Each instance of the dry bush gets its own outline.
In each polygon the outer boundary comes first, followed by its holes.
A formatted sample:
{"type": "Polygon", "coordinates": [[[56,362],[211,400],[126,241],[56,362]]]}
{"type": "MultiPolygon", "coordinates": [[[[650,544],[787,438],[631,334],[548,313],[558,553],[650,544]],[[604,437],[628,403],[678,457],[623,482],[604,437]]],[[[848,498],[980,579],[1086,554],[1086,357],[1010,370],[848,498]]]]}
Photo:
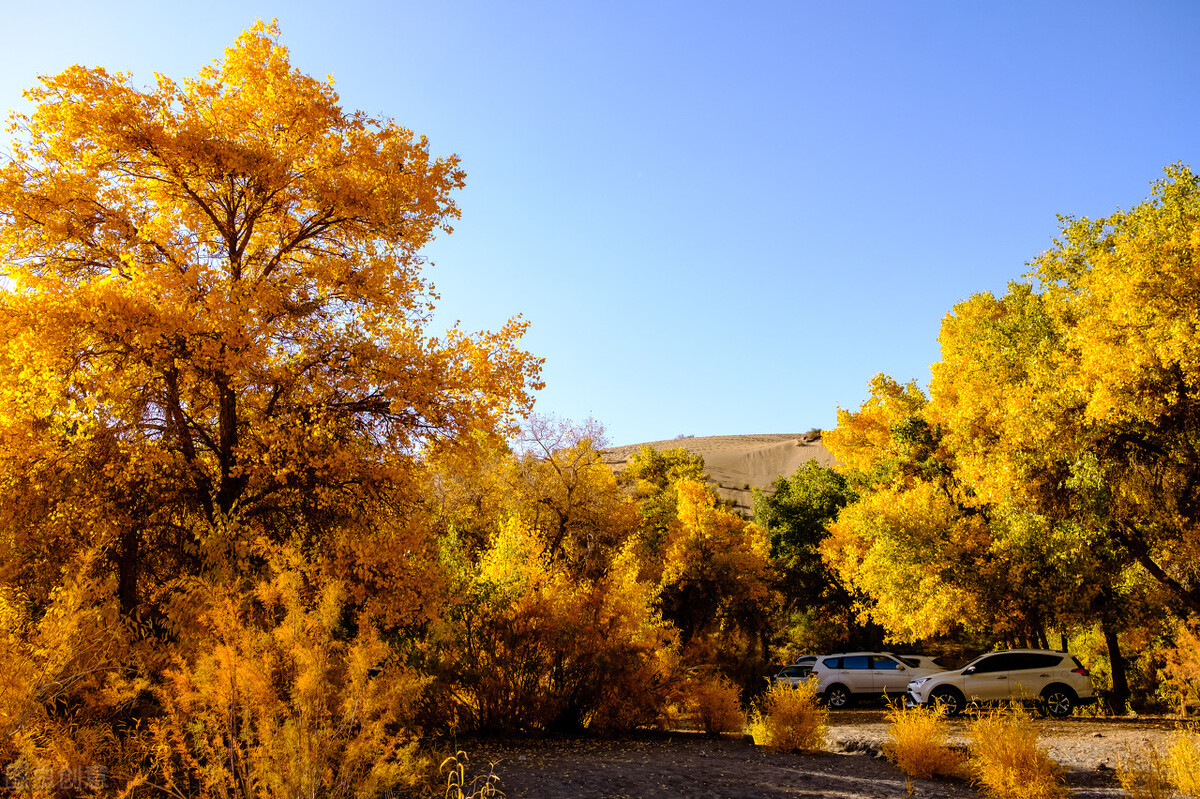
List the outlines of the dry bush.
{"type": "Polygon", "coordinates": [[[1064,781],[1061,767],[1050,758],[1045,749],[1039,746],[1037,732],[1028,716],[1021,710],[1000,710],[982,716],[972,723],[970,729],[971,742],[969,764],[974,779],[987,795],[996,799],[1066,799],[1070,795],[1064,781]]]}
{"type": "Polygon", "coordinates": [[[736,732],[742,730],[745,725],[746,717],[740,703],[740,691],[730,680],[720,675],[711,675],[689,681],[686,689],[686,700],[688,705],[694,708],[699,725],[708,734],[713,735],[723,732],[736,732]]]}
{"type": "Polygon", "coordinates": [[[1163,652],[1165,663],[1159,673],[1161,689],[1176,706],[1179,713],[1186,716],[1189,707],[1200,705],[1200,620],[1193,619],[1189,624],[1180,623],[1176,631],[1174,647],[1167,649],[1163,652]]]}
{"type": "Polygon", "coordinates": [[[406,720],[425,680],[403,668],[372,626],[359,623],[356,635],[343,626],[344,588],[335,582],[310,590],[298,571],[285,570],[244,593],[197,580],[189,599],[195,610],[192,650],[179,652],[158,693],[163,714],[149,725],[155,740],[155,769],[145,779],[164,793],[215,799],[270,799],[274,797],[321,796],[330,799],[352,799],[413,787],[425,778],[430,765],[421,754],[406,720]]]}
{"type": "Polygon", "coordinates": [[[1200,797],[1200,733],[1180,731],[1173,736],[1167,756],[1167,766],[1173,782],[1180,793],[1190,797],[1200,797]]]}
{"type": "Polygon", "coordinates": [[[655,723],[665,706],[677,651],[674,634],[654,606],[655,586],[639,579],[636,559],[626,549],[615,559],[602,580],[576,580],[560,561],[550,559],[535,532],[516,516],[505,523],[477,565],[453,551],[454,541],[442,542],[453,570],[451,603],[431,631],[429,669],[454,699],[453,715],[462,730],[589,729],[613,732],[655,723]]]}
{"type": "Polygon", "coordinates": [[[779,751],[814,751],[823,749],[827,725],[828,711],[818,703],[815,682],[804,682],[795,687],[781,684],[771,686],[757,704],[750,721],[749,728],[755,743],[779,751]]]}
{"type": "Polygon", "coordinates": [[[901,704],[893,704],[887,714],[890,738],[883,746],[884,754],[908,776],[926,779],[937,776],[948,777],[965,776],[966,762],[964,756],[947,745],[946,723],[944,717],[935,710],[923,708],[905,709],[901,704]]]}
{"type": "Polygon", "coordinates": [[[1147,744],[1141,754],[1130,753],[1118,762],[1116,773],[1122,788],[1131,799],[1168,799],[1172,793],[1170,776],[1167,764],[1157,749],[1147,744]]]}

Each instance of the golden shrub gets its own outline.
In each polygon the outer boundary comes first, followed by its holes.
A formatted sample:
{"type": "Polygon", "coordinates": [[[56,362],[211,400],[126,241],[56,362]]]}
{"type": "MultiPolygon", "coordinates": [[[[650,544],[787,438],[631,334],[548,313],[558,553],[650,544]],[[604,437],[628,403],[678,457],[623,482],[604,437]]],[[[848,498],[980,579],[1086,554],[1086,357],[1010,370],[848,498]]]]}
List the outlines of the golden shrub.
{"type": "Polygon", "coordinates": [[[750,721],[749,728],[755,743],[779,751],[814,751],[823,749],[827,723],[828,711],[818,703],[815,683],[804,682],[795,687],[780,684],[771,686],[757,704],[750,721]]]}
{"type": "Polygon", "coordinates": [[[964,756],[947,745],[946,719],[934,710],[923,708],[905,709],[902,705],[896,704],[891,706],[887,714],[889,739],[883,746],[884,754],[908,776],[926,779],[937,776],[951,777],[966,775],[966,760],[964,756]]]}
{"type": "Polygon", "coordinates": [[[1019,710],[999,710],[980,717],[970,727],[970,748],[969,765],[974,779],[987,796],[997,799],[1066,799],[1069,795],[1061,768],[1038,743],[1038,734],[1027,714],[1019,710]]]}
{"type": "Polygon", "coordinates": [[[426,680],[403,668],[371,625],[359,625],[357,633],[349,636],[343,623],[345,588],[330,582],[311,592],[298,572],[285,569],[248,592],[231,591],[214,584],[198,583],[194,593],[196,649],[178,654],[158,694],[163,714],[152,722],[155,769],[146,779],[168,793],[216,799],[264,799],[300,796],[359,799],[413,786],[425,778],[429,767],[407,725],[408,715],[426,680]]]}
{"type": "Polygon", "coordinates": [[[728,679],[720,675],[712,675],[690,681],[687,686],[687,703],[694,707],[699,724],[706,733],[713,735],[723,732],[734,732],[742,730],[746,721],[746,716],[741,706],[739,689],[728,679]]]}
{"type": "Polygon", "coordinates": [[[1170,776],[1167,763],[1157,749],[1147,744],[1141,754],[1129,753],[1118,762],[1116,773],[1122,788],[1130,799],[1168,799],[1172,793],[1170,776]]]}
{"type": "Polygon", "coordinates": [[[1166,760],[1168,769],[1175,787],[1185,796],[1200,797],[1200,733],[1181,731],[1173,736],[1166,760]]]}

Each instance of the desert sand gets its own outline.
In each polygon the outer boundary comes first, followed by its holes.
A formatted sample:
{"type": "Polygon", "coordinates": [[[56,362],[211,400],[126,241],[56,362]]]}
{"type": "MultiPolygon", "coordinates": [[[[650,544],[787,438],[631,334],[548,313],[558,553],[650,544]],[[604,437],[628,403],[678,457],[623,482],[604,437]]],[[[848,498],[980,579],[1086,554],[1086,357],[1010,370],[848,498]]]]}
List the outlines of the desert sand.
{"type": "Polygon", "coordinates": [[[676,448],[684,448],[703,457],[707,473],[722,497],[733,501],[739,509],[747,513],[752,510],[752,489],[770,489],[776,478],[790,476],[807,461],[814,460],[826,467],[833,463],[833,457],[821,442],[819,430],[806,433],[685,437],[609,448],[602,451],[602,458],[616,469],[623,469],[630,456],[645,446],[661,451],[676,448]]]}

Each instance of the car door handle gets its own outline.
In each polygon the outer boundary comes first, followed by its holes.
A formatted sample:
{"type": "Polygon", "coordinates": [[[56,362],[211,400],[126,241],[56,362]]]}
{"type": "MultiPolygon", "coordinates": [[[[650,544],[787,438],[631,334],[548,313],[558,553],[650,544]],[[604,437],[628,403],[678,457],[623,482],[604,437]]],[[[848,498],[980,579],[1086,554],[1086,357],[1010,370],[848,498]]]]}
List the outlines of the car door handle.
{"type": "Polygon", "coordinates": [[[1007,676],[1000,676],[995,679],[999,680],[1003,680],[1007,679],[1007,676]]]}

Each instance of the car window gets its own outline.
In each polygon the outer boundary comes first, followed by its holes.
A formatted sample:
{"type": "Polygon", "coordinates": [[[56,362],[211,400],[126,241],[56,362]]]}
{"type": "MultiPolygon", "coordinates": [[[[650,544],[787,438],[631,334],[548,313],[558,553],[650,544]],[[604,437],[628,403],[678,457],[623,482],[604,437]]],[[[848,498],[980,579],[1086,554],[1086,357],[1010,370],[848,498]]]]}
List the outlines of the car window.
{"type": "Polygon", "coordinates": [[[870,656],[871,668],[877,670],[897,670],[901,667],[897,661],[885,656],[870,656]]]}
{"type": "Polygon", "coordinates": [[[1000,653],[988,656],[976,662],[975,667],[976,673],[986,673],[1010,670],[1014,661],[1014,653],[1000,653]]]}
{"type": "Polygon", "coordinates": [[[821,665],[827,669],[840,669],[842,658],[828,658],[823,660],[821,665]]]}
{"type": "Polygon", "coordinates": [[[1025,668],[1051,668],[1059,665],[1064,660],[1063,656],[1045,653],[1033,654],[1029,655],[1031,664],[1025,668]]]}
{"type": "Polygon", "coordinates": [[[916,658],[901,656],[897,656],[903,663],[910,667],[920,667],[920,661],[916,658]]]}
{"type": "Polygon", "coordinates": [[[869,668],[867,655],[859,655],[857,656],[850,656],[842,658],[842,664],[841,668],[845,669],[864,670],[869,668]]]}

